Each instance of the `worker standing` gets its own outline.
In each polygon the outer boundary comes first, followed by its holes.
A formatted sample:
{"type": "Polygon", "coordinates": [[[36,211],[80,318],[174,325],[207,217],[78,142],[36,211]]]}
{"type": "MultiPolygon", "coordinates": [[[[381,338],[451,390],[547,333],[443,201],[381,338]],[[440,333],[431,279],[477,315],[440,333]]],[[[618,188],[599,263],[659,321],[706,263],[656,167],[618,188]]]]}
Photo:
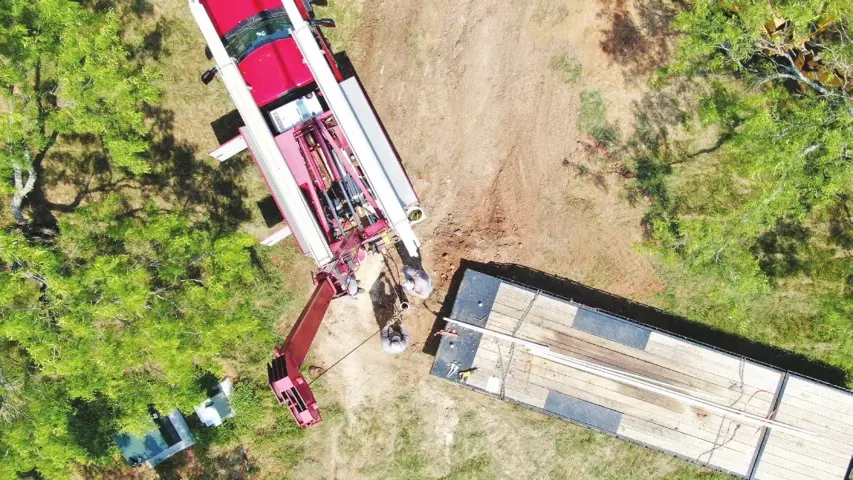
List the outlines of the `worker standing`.
{"type": "Polygon", "coordinates": [[[402,353],[408,347],[409,341],[409,333],[407,327],[399,323],[395,325],[395,320],[389,320],[381,331],[381,341],[383,350],[387,353],[392,354],[402,353]]]}
{"type": "Polygon", "coordinates": [[[432,291],[432,282],[429,276],[424,271],[408,266],[404,266],[402,272],[405,280],[402,286],[405,290],[423,298],[427,298],[432,291]]]}

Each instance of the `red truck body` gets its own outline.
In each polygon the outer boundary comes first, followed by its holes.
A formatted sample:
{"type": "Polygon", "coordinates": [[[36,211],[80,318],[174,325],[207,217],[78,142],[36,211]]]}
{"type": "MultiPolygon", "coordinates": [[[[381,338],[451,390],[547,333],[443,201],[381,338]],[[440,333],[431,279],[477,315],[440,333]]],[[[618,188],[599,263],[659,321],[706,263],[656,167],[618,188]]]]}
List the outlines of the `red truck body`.
{"type": "Polygon", "coordinates": [[[322,422],[316,400],[300,369],[333,297],[358,293],[354,273],[369,251],[383,252],[393,246],[400,228],[407,232],[409,244],[416,243],[410,226],[424,218],[416,194],[388,138],[357,79],[344,79],[329,47],[318,26],[334,26],[332,20],[315,20],[309,1],[305,0],[188,0],[217,65],[212,71],[219,71],[245,123],[238,137],[216,149],[229,152],[214,156],[222,162],[240,151],[240,145],[251,152],[287,225],[303,252],[312,255],[320,267],[314,277],[316,289],[283,345],[275,348],[275,356],[268,366],[269,384],[279,404],[287,406],[302,428],[322,422]],[[333,110],[327,93],[343,95],[343,121],[333,110]],[[303,16],[292,22],[286,11],[303,16]],[[397,219],[394,224],[389,220],[388,207],[397,219]],[[373,166],[362,161],[373,160],[373,166]]]}
{"type": "MultiPolygon", "coordinates": [[[[241,73],[251,89],[252,94],[259,107],[264,107],[290,92],[309,85],[314,81],[312,74],[304,62],[296,44],[285,32],[287,20],[280,0],[256,0],[246,1],[224,0],[202,0],[201,4],[206,8],[215,27],[227,49],[236,51],[232,55],[236,53],[241,73]],[[231,46],[235,41],[239,42],[242,35],[251,34],[254,28],[272,32],[283,38],[265,40],[254,44],[252,42],[231,46]]],[[[310,14],[307,6],[299,0],[297,4],[307,20],[310,14]]],[[[329,58],[333,68],[337,71],[337,66],[329,53],[329,58]]]]}

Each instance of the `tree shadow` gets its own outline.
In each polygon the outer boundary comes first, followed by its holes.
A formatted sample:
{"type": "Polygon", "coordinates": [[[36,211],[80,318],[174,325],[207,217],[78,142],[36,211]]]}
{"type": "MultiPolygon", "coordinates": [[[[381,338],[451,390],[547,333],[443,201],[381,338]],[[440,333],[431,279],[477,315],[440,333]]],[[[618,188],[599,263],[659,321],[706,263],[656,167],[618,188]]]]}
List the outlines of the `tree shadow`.
{"type": "Polygon", "coordinates": [[[154,12],[154,7],[150,0],[79,0],[79,3],[96,11],[103,12],[111,10],[118,11],[123,18],[130,14],[142,17],[143,16],[152,15],[154,12]]]}
{"type": "MultiPolygon", "coordinates": [[[[565,158],[562,164],[562,166],[571,168],[574,172],[575,179],[576,178],[589,180],[593,186],[606,193],[610,190],[607,181],[607,172],[600,170],[591,168],[590,166],[584,163],[571,161],[565,158]]],[[[593,158],[597,158],[597,152],[585,150],[593,158]]]]}
{"type": "Polygon", "coordinates": [[[796,219],[779,219],[773,228],[760,235],[752,248],[752,252],[759,264],[759,268],[770,278],[783,278],[792,276],[804,270],[804,264],[801,258],[805,253],[802,249],[808,247],[811,236],[811,231],[796,219]]]}
{"type": "Polygon", "coordinates": [[[209,476],[210,469],[217,472],[217,478],[222,478],[232,480],[236,480],[245,478],[247,473],[251,473],[253,468],[248,456],[242,446],[238,446],[226,451],[217,453],[216,455],[210,456],[204,459],[205,463],[210,466],[206,470],[209,476]]]}
{"type": "Polygon", "coordinates": [[[159,106],[149,106],[148,116],[152,122],[155,140],[149,153],[149,159],[153,167],[152,171],[140,178],[140,186],[157,192],[159,196],[171,204],[184,210],[200,212],[209,226],[222,231],[234,230],[242,222],[251,219],[251,213],[244,200],[248,197],[248,191],[241,181],[248,163],[237,157],[222,163],[198,159],[197,147],[189,142],[176,139],[173,133],[174,121],[174,113],[159,106]]]}
{"type": "Polygon", "coordinates": [[[174,455],[158,465],[154,469],[161,480],[182,480],[188,478],[204,478],[205,472],[204,466],[198,457],[196,452],[196,448],[193,446],[174,455]]]}
{"type": "Polygon", "coordinates": [[[157,169],[152,173],[145,175],[142,180],[143,186],[155,186],[160,196],[183,210],[204,212],[205,222],[215,228],[223,231],[234,230],[241,222],[251,219],[251,214],[244,201],[249,192],[239,181],[245,170],[247,162],[242,162],[235,158],[216,167],[196,159],[197,155],[196,146],[184,141],[178,141],[172,134],[163,137],[153,145],[152,152],[153,158],[157,163],[157,169]]]}
{"type": "Polygon", "coordinates": [[[152,29],[145,34],[139,45],[132,50],[132,58],[142,61],[147,61],[151,60],[156,61],[160,60],[162,57],[170,55],[171,53],[167,46],[168,44],[167,40],[172,32],[172,26],[173,22],[165,17],[161,17],[157,21],[152,29]]]}
{"type": "Polygon", "coordinates": [[[423,351],[435,356],[440,339],[431,334],[445,327],[444,318],[451,315],[456,294],[459,290],[465,271],[470,269],[546,292],[552,295],[580,303],[655,329],[670,333],[707,346],[751,359],[760,363],[842,387],[846,386],[847,373],[841,368],[783,349],[751,340],[732,333],[722,331],[700,323],[567,279],[521,265],[491,262],[485,263],[468,260],[462,260],[451,281],[447,295],[423,351]]]}
{"type": "Polygon", "coordinates": [[[643,75],[664,64],[671,54],[672,39],[675,33],[669,28],[677,13],[687,6],[679,0],[635,0],[630,7],[625,0],[598,0],[603,5],[599,16],[607,19],[609,23],[608,27],[602,31],[603,38],[600,43],[602,51],[617,63],[627,68],[626,74],[630,76],[643,75]]]}
{"type": "Polygon", "coordinates": [[[145,154],[151,167],[150,172],[138,176],[111,167],[107,156],[99,150],[86,151],[85,145],[99,144],[99,139],[83,137],[64,137],[62,147],[50,152],[45,165],[41,167],[37,186],[28,198],[33,224],[55,229],[57,224],[55,213],[71,213],[85,203],[104,195],[120,192],[134,204],[156,201],[164,209],[185,211],[209,227],[222,231],[233,231],[241,223],[251,219],[252,215],[246,203],[248,191],[241,181],[250,162],[237,158],[221,163],[199,158],[196,146],[186,141],[177,140],[174,134],[174,113],[159,106],[148,106],[146,114],[152,126],[151,147],[145,154]]]}
{"type": "MultiPolygon", "coordinates": [[[[187,211],[201,222],[221,230],[234,230],[241,222],[251,219],[251,214],[244,201],[249,194],[241,181],[247,163],[236,159],[220,165],[199,157],[196,146],[187,141],[177,139],[174,134],[175,114],[161,105],[146,105],[144,111],[151,128],[148,139],[153,146],[144,154],[151,167],[150,173],[136,175],[112,166],[100,139],[92,135],[63,135],[40,156],[34,158],[37,179],[35,187],[24,201],[30,221],[25,227],[32,238],[46,234],[45,241],[58,232],[57,213],[70,213],[86,203],[114,193],[121,193],[136,207],[142,202],[155,201],[166,209],[187,211]]],[[[144,22],[142,42],[126,45],[130,52],[130,60],[141,66],[171,53],[167,47],[172,32],[172,21],[164,17],[144,22]]],[[[116,1],[110,0],[83,0],[83,6],[97,10],[116,10],[123,20],[138,22],[134,17],[155,17],[153,5],[147,0],[116,1]]]]}
{"type": "Polygon", "coordinates": [[[113,434],[121,429],[115,420],[120,414],[118,407],[112,403],[105,397],[98,395],[92,400],[75,399],[71,403],[71,409],[68,415],[68,422],[69,432],[76,443],[82,447],[88,453],[91,458],[105,458],[109,456],[111,449],[115,444],[113,434]]]}
{"type": "Polygon", "coordinates": [[[850,203],[851,197],[846,194],[840,196],[836,202],[829,208],[829,238],[830,242],[839,248],[846,251],[853,249],[853,217],[850,210],[850,203]]]}
{"type": "Polygon", "coordinates": [[[634,121],[634,131],[622,148],[622,153],[630,167],[634,181],[626,190],[626,198],[631,205],[636,205],[643,199],[651,205],[642,224],[647,227],[653,219],[670,211],[675,205],[670,196],[666,180],[673,171],[672,166],[686,160],[682,145],[672,138],[671,130],[688,124],[691,118],[689,105],[685,105],[681,98],[686,86],[679,84],[665,90],[653,90],[645,94],[640,100],[633,103],[634,121]]]}

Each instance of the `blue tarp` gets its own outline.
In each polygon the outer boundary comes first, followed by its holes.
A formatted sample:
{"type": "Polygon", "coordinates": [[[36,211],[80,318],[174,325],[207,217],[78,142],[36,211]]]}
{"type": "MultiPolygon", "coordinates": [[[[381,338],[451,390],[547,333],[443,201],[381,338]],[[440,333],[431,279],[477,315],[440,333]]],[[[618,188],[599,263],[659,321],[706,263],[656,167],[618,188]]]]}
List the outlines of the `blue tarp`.
{"type": "Polygon", "coordinates": [[[134,466],[145,463],[152,467],[194,444],[187,425],[183,416],[179,411],[172,411],[164,421],[170,424],[149,432],[142,436],[138,436],[119,433],[113,436],[128,463],[134,466]],[[161,432],[162,428],[171,426],[179,438],[170,446],[161,432]]]}

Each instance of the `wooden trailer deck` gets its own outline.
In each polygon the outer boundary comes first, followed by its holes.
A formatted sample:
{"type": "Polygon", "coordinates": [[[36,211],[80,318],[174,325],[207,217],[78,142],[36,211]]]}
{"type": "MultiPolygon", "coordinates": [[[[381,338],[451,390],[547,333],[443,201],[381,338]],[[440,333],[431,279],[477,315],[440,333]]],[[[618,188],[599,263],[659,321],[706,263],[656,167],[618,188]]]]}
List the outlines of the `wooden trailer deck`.
{"type": "Polygon", "coordinates": [[[849,479],[853,450],[853,394],[625,320],[585,306],[470,270],[464,274],[451,315],[451,319],[547,346],[553,352],[650,379],[684,394],[812,431],[818,436],[806,440],[780,430],[742,423],[731,415],[687,404],[671,397],[639,388],[537,356],[515,342],[448,324],[459,336],[442,338],[431,374],[489,394],[742,477],[761,480],[826,479],[849,479]],[[464,382],[451,370],[456,361],[460,372],[476,368],[464,382]]]}

